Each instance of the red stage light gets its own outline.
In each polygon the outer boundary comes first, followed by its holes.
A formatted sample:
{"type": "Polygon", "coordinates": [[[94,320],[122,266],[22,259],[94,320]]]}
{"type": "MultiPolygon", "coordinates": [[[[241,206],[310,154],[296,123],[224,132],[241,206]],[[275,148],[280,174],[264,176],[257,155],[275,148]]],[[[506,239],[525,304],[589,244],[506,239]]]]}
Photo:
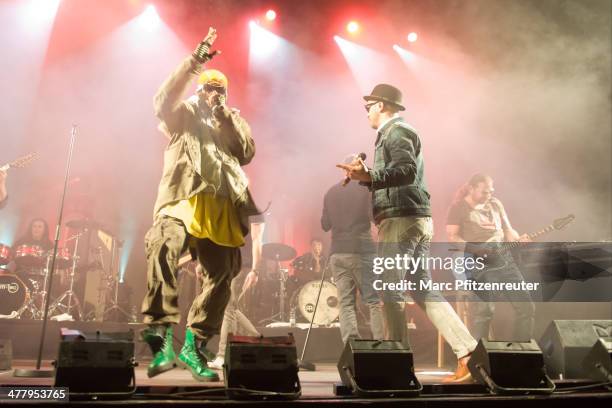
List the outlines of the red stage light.
{"type": "Polygon", "coordinates": [[[270,9],[266,12],[265,16],[268,21],[274,21],[277,15],[275,11],[271,9],[270,9]]]}
{"type": "Polygon", "coordinates": [[[358,22],[354,21],[351,21],[347,24],[346,29],[349,33],[354,34],[358,32],[360,27],[358,22]]]}
{"type": "Polygon", "coordinates": [[[413,32],[412,32],[408,34],[407,39],[410,42],[416,42],[418,38],[418,37],[417,33],[413,32]]]}

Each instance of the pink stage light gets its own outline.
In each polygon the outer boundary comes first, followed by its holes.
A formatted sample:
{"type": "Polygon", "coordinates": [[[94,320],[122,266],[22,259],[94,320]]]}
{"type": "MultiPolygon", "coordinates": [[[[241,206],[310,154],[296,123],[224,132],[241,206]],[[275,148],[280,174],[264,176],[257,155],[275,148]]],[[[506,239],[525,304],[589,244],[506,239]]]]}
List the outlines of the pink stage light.
{"type": "Polygon", "coordinates": [[[265,16],[268,21],[272,21],[276,19],[277,14],[274,10],[270,9],[266,12],[265,16]]]}
{"type": "Polygon", "coordinates": [[[347,32],[351,33],[349,34],[354,34],[358,32],[360,28],[360,26],[358,22],[353,20],[348,23],[346,27],[347,32]]]}
{"type": "Polygon", "coordinates": [[[416,32],[412,32],[408,34],[407,39],[409,42],[413,43],[417,41],[418,37],[417,33],[416,32]]]}

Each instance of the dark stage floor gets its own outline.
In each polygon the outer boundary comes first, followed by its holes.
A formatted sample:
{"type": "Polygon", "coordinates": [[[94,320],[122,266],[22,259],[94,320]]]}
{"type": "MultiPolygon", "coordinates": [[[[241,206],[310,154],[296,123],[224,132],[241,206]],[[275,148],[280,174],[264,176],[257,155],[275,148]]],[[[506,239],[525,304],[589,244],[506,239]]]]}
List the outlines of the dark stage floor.
{"type": "MultiPolygon", "coordinates": [[[[226,399],[223,390],[223,382],[202,384],[193,380],[189,372],[178,368],[152,379],[148,378],[146,372],[145,361],[136,370],[137,392],[131,399],[123,401],[70,401],[71,406],[98,404],[108,406],[135,404],[142,406],[169,406],[174,403],[183,406],[200,405],[204,403],[208,406],[226,406],[232,404],[250,404],[260,406],[275,404],[291,405],[330,404],[334,406],[373,404],[383,406],[405,406],[410,405],[427,407],[438,406],[452,407],[471,406],[535,406],[539,407],[558,406],[576,407],[580,404],[591,406],[609,406],[612,402],[612,392],[599,388],[570,393],[560,393],[549,396],[491,396],[485,388],[477,384],[442,384],[441,379],[450,373],[444,371],[428,370],[417,370],[417,376],[425,388],[419,397],[408,399],[402,398],[367,399],[351,397],[337,397],[334,393],[334,384],[339,383],[340,379],[335,365],[328,363],[318,363],[316,372],[300,371],[299,376],[302,388],[302,395],[299,400],[289,402],[263,401],[233,401],[226,399]]],[[[0,372],[0,386],[51,386],[54,379],[28,379],[13,377],[11,371],[0,372]]],[[[557,383],[559,391],[571,387],[590,385],[585,382],[566,381],[557,383]]],[[[33,368],[35,361],[18,360],[13,363],[14,368],[33,368]]],[[[35,405],[29,402],[20,402],[18,406],[35,405]]],[[[0,401],[0,405],[6,406],[12,402],[0,401]]],[[[45,361],[45,366],[50,366],[50,361],[45,361]]]]}

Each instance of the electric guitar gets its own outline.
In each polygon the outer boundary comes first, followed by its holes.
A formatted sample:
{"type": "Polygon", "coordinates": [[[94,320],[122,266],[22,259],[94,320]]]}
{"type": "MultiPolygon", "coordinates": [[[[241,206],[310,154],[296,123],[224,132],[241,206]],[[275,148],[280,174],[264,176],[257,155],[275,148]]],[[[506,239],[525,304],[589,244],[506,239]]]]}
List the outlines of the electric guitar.
{"type": "MultiPolygon", "coordinates": [[[[486,267],[486,270],[490,271],[505,268],[511,262],[506,258],[511,255],[509,251],[525,244],[525,242],[515,241],[510,242],[498,242],[466,243],[465,257],[480,257],[485,259],[484,263],[486,267]]],[[[542,229],[533,233],[527,234],[532,241],[555,230],[562,230],[569,224],[574,221],[575,217],[572,213],[564,217],[556,219],[549,225],[542,229]]]]}
{"type": "Polygon", "coordinates": [[[29,165],[30,163],[38,158],[38,153],[34,152],[20,157],[15,160],[0,167],[0,171],[7,171],[11,168],[23,168],[29,165]]]}

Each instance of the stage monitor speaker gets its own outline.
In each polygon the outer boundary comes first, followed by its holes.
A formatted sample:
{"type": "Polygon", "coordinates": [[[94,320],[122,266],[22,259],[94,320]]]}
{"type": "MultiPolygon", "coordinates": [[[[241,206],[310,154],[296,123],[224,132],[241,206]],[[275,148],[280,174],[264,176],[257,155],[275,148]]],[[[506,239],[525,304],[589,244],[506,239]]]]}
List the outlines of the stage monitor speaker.
{"type": "Polygon", "coordinates": [[[583,363],[583,367],[584,371],[590,379],[597,381],[608,382],[612,382],[612,337],[603,337],[598,339],[587,355],[583,363]]]}
{"type": "Polygon", "coordinates": [[[555,386],[545,372],[543,354],[534,339],[529,342],[492,341],[481,339],[468,362],[468,367],[474,379],[489,388],[490,392],[494,394],[517,394],[540,393],[549,394],[554,392],[555,386]]]}
{"type": "Polygon", "coordinates": [[[70,391],[70,398],[89,398],[93,397],[106,398],[125,398],[131,396],[135,390],[135,368],[133,331],[118,333],[103,333],[98,332],[86,334],[73,330],[62,329],[62,339],[60,343],[58,357],[54,364],[56,368],[55,387],[68,387],[70,391]]]}
{"type": "Polygon", "coordinates": [[[264,337],[234,336],[230,334],[225,354],[224,375],[227,397],[233,399],[297,399],[301,394],[301,387],[298,375],[299,371],[295,341],[292,334],[288,336],[264,337]]]}
{"type": "Polygon", "coordinates": [[[416,377],[414,370],[413,354],[410,347],[404,347],[400,341],[382,340],[349,339],[345,345],[337,366],[342,383],[351,390],[354,395],[366,397],[415,396],[421,392],[422,386],[416,377]]]}
{"type": "Polygon", "coordinates": [[[0,339],[0,371],[6,370],[10,370],[12,367],[12,345],[11,340],[7,339],[0,339]]]}
{"type": "Polygon", "coordinates": [[[544,359],[548,375],[556,379],[585,379],[589,377],[583,368],[582,362],[598,339],[602,337],[612,336],[612,320],[553,320],[548,327],[539,342],[544,355],[544,359]]]}

